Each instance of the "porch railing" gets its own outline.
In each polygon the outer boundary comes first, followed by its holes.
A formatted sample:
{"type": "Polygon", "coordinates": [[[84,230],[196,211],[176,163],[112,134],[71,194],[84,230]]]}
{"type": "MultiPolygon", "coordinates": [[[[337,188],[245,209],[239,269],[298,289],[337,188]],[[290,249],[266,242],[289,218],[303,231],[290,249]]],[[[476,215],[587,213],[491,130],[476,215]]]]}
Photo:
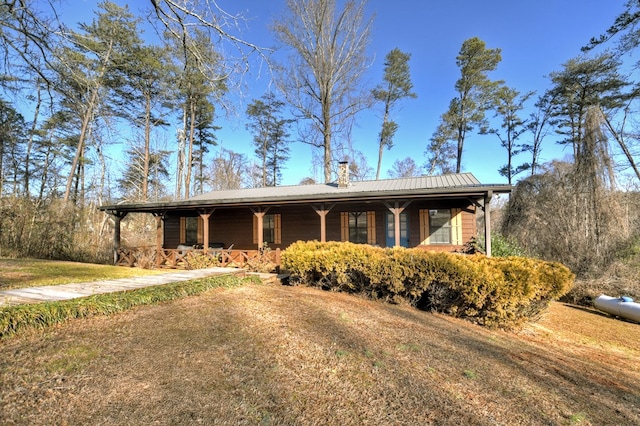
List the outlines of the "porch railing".
{"type": "Polygon", "coordinates": [[[158,251],[155,246],[140,246],[136,247],[120,247],[117,251],[117,259],[115,264],[119,266],[149,268],[195,269],[214,266],[262,269],[272,267],[276,270],[280,265],[280,249],[264,251],[263,250],[211,249],[206,250],[200,249],[179,250],[175,249],[162,249],[158,251]]]}

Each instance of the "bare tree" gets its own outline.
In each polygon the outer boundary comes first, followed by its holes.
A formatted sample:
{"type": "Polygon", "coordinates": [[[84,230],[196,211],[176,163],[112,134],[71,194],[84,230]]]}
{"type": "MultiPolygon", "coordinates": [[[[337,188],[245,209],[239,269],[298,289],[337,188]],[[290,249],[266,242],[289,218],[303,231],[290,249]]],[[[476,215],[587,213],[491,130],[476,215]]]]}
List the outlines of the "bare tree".
{"type": "MultiPolygon", "coordinates": [[[[239,35],[239,24],[246,18],[241,14],[232,14],[221,8],[215,0],[192,1],[178,0],[149,0],[154,14],[157,19],[154,23],[158,24],[183,45],[183,51],[185,55],[189,54],[197,58],[203,76],[214,79],[221,77],[217,69],[208,69],[205,56],[198,46],[188,42],[187,37],[191,29],[196,28],[213,40],[225,41],[231,44],[238,53],[240,57],[233,57],[233,64],[228,68],[237,70],[239,65],[248,71],[249,62],[248,58],[253,52],[263,56],[269,50],[246,40],[239,35]]],[[[233,55],[226,55],[231,59],[233,55]]]]}
{"type": "Polygon", "coordinates": [[[536,108],[530,115],[527,128],[531,135],[530,142],[526,144],[526,148],[531,154],[531,168],[530,166],[531,175],[535,175],[539,167],[540,155],[542,151],[542,142],[549,132],[551,128],[550,121],[551,116],[552,104],[550,97],[546,94],[538,98],[535,106],[536,108]]]}
{"type": "Polygon", "coordinates": [[[288,13],[274,24],[273,29],[279,41],[291,51],[288,63],[280,64],[277,68],[277,83],[287,100],[297,112],[298,117],[309,121],[310,125],[322,138],[304,141],[323,150],[323,165],[325,182],[331,181],[335,135],[348,135],[355,116],[370,100],[370,93],[361,86],[361,79],[370,62],[365,53],[369,43],[372,18],[365,18],[365,1],[347,0],[342,10],[337,10],[335,0],[287,0],[288,13]]]}
{"type": "Polygon", "coordinates": [[[403,178],[419,176],[420,175],[418,167],[413,158],[407,157],[401,160],[397,159],[393,164],[392,169],[388,170],[388,175],[393,178],[403,178]]]}
{"type": "Polygon", "coordinates": [[[237,153],[230,150],[222,149],[218,155],[213,159],[210,170],[210,174],[212,177],[212,189],[216,190],[239,189],[247,186],[244,181],[247,177],[251,178],[251,165],[249,165],[247,158],[244,154],[237,153]]]}

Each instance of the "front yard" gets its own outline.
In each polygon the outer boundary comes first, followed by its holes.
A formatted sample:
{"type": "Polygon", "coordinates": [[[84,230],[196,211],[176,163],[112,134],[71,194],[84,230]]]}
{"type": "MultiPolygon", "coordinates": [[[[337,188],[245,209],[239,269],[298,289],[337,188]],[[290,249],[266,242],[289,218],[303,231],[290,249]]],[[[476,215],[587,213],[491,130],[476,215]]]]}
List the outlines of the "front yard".
{"type": "Polygon", "coordinates": [[[77,320],[41,331],[31,331],[0,342],[0,423],[5,424],[342,424],[524,424],[528,425],[569,424],[640,424],[640,325],[619,321],[596,313],[554,303],[540,321],[515,332],[491,330],[442,315],[418,311],[408,306],[383,304],[354,296],[303,287],[271,285],[248,285],[232,289],[220,289],[157,306],[142,307],[111,316],[77,320]]]}

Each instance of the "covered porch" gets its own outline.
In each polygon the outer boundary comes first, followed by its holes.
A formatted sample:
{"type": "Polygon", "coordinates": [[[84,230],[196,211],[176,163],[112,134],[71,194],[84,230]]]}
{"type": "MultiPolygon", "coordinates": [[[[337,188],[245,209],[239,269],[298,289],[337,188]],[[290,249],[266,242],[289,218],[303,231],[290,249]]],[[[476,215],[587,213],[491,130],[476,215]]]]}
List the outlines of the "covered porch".
{"type": "Polygon", "coordinates": [[[413,247],[427,250],[458,251],[477,234],[477,226],[484,228],[486,255],[491,256],[491,200],[494,195],[512,191],[509,185],[483,185],[470,174],[459,174],[386,180],[215,191],[180,201],[107,205],[99,207],[114,218],[114,263],[118,265],[164,268],[196,268],[201,262],[213,266],[232,266],[243,267],[254,262],[272,263],[275,269],[280,266],[280,252],[296,241],[347,241],[384,247],[413,247]],[[129,213],[150,214],[155,218],[155,244],[144,247],[122,247],[120,223],[129,213]],[[484,212],[482,226],[476,221],[480,211],[484,212]]]}
{"type": "Polygon", "coordinates": [[[261,243],[255,249],[248,249],[225,247],[219,243],[209,243],[209,226],[211,213],[204,213],[199,216],[204,229],[201,233],[202,240],[199,244],[187,245],[178,245],[174,248],[165,246],[165,240],[164,221],[167,216],[167,212],[151,212],[155,220],[156,232],[156,245],[130,246],[122,246],[121,229],[122,220],[132,211],[120,210],[106,210],[113,218],[114,222],[113,251],[114,255],[113,260],[115,266],[153,268],[188,269],[197,269],[211,266],[244,268],[248,265],[261,263],[264,267],[272,264],[274,270],[280,267],[280,248],[268,249],[261,243]]]}

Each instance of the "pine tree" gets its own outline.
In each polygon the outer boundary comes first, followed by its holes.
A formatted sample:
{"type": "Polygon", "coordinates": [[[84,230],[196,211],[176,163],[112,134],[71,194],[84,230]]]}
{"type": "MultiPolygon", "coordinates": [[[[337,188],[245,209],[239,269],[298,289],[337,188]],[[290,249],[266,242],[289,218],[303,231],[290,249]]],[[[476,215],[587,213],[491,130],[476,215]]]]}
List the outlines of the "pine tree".
{"type": "Polygon", "coordinates": [[[393,146],[393,138],[399,126],[391,118],[391,111],[399,101],[405,98],[416,98],[417,96],[412,90],[413,86],[410,75],[409,62],[411,55],[403,52],[396,48],[387,54],[385,61],[384,82],[376,87],[372,92],[373,98],[384,104],[384,113],[383,117],[382,128],[379,134],[379,145],[378,160],[376,174],[376,180],[380,179],[380,173],[383,153],[384,149],[391,149],[393,146]]]}

